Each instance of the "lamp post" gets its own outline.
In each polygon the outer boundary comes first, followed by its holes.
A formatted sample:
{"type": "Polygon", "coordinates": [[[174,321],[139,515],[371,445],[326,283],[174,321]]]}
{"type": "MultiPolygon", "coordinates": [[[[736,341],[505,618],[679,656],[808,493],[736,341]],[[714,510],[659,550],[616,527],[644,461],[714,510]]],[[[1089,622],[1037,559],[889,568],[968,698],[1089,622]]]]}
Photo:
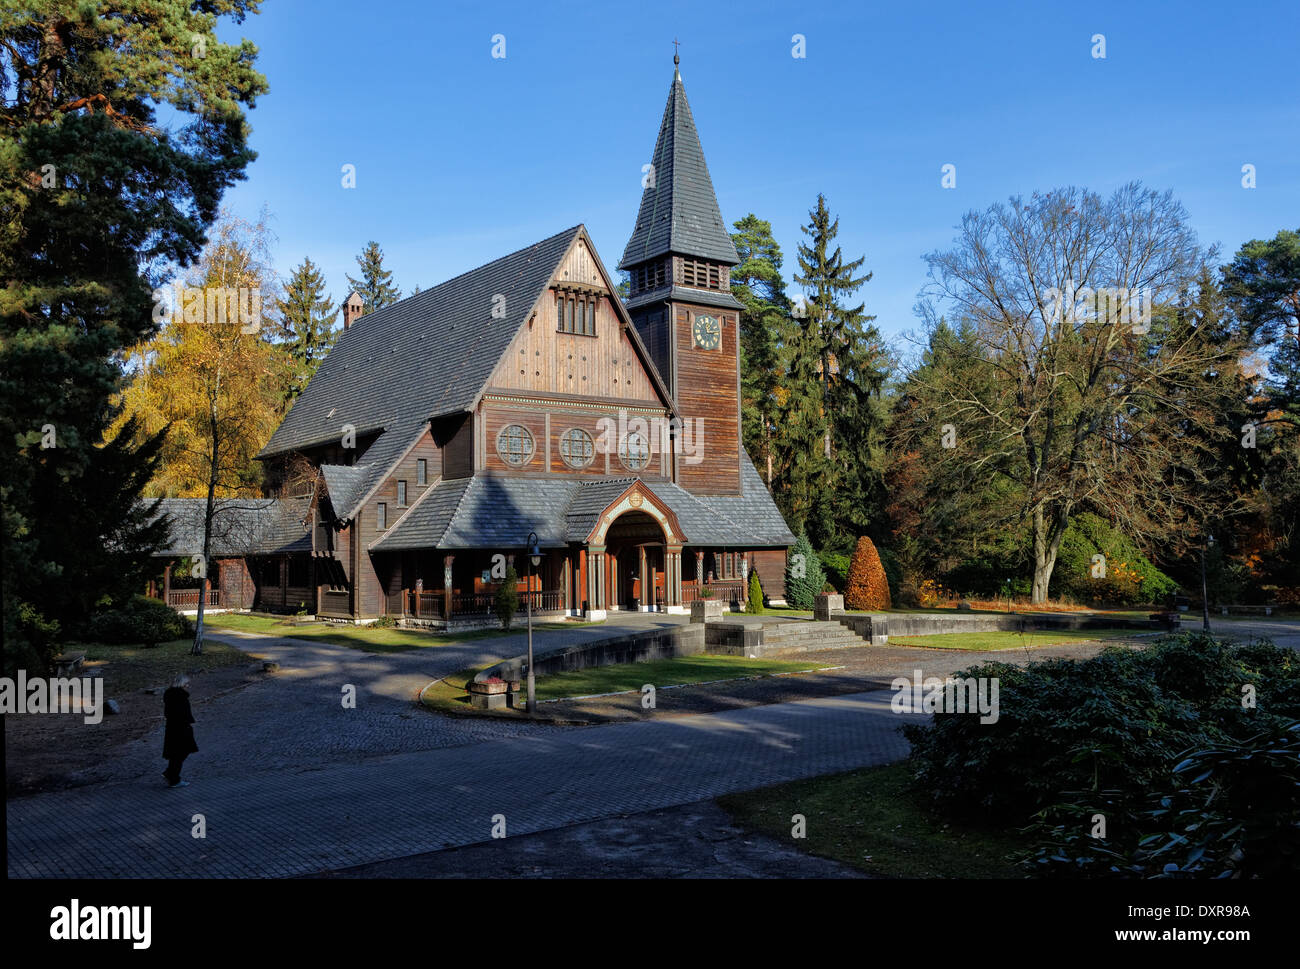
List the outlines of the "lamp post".
{"type": "Polygon", "coordinates": [[[531,582],[532,570],[540,565],[542,554],[538,544],[538,537],[535,532],[530,532],[527,541],[530,567],[528,571],[528,579],[526,593],[527,625],[527,653],[528,659],[527,682],[527,709],[530,716],[535,716],[536,712],[535,703],[535,683],[533,653],[533,640],[531,598],[531,582]]]}

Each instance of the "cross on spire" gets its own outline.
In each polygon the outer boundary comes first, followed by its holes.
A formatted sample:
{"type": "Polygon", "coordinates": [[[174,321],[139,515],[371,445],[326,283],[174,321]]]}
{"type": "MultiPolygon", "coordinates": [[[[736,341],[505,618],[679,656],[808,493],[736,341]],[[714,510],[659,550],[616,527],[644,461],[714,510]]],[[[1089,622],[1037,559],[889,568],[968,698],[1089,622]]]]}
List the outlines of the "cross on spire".
{"type": "Polygon", "coordinates": [[[679,65],[680,59],[678,53],[679,42],[675,37],[673,42],[675,51],[673,60],[675,65],[679,65]]]}

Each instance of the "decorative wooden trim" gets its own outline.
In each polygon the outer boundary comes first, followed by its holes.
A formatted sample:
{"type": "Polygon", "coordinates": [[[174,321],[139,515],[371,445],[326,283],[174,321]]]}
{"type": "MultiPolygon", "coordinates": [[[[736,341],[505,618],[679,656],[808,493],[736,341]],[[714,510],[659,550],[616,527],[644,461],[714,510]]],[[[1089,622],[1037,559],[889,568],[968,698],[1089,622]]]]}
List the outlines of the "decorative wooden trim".
{"type": "Polygon", "coordinates": [[[653,415],[669,416],[672,412],[670,408],[633,399],[560,394],[542,396],[524,396],[502,391],[496,391],[485,393],[483,399],[485,403],[504,405],[508,408],[530,407],[535,408],[553,408],[572,411],[592,411],[607,412],[611,407],[653,415]]]}

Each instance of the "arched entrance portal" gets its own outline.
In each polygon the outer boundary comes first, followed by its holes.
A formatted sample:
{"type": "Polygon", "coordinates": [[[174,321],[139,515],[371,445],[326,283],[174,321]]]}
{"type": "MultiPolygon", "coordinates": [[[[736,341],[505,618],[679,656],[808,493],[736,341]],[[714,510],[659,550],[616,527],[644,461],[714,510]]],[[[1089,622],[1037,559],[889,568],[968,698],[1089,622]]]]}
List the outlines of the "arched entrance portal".
{"type": "Polygon", "coordinates": [[[665,552],[667,537],[658,520],[643,511],[628,511],[618,517],[611,525],[606,533],[608,572],[607,600],[612,608],[623,610],[655,611],[663,609],[665,600],[665,552]]]}
{"type": "MultiPolygon", "coordinates": [[[[681,549],[686,539],[674,512],[638,480],[610,502],[605,492],[592,494],[596,522],[586,537],[582,561],[582,585],[586,591],[586,613],[593,620],[603,619],[610,608],[663,609],[668,612],[681,612],[681,549]]],[[[570,516],[584,507],[577,498],[570,506],[570,516]]]]}

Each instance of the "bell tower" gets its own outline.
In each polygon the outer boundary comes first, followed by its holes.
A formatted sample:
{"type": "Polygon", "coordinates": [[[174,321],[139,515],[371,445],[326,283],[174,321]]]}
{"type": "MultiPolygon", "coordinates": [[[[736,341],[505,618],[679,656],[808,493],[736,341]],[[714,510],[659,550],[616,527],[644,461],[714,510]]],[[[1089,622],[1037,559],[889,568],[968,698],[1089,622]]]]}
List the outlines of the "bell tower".
{"type": "Polygon", "coordinates": [[[679,71],[679,57],[674,55],[674,74],[650,165],[643,172],[644,191],[634,228],[618,267],[631,275],[627,310],[674,398],[683,421],[683,453],[676,455],[676,481],[686,490],[700,494],[740,494],[739,311],[744,307],[730,292],[730,269],[740,261],[722,218],[679,71]]]}

